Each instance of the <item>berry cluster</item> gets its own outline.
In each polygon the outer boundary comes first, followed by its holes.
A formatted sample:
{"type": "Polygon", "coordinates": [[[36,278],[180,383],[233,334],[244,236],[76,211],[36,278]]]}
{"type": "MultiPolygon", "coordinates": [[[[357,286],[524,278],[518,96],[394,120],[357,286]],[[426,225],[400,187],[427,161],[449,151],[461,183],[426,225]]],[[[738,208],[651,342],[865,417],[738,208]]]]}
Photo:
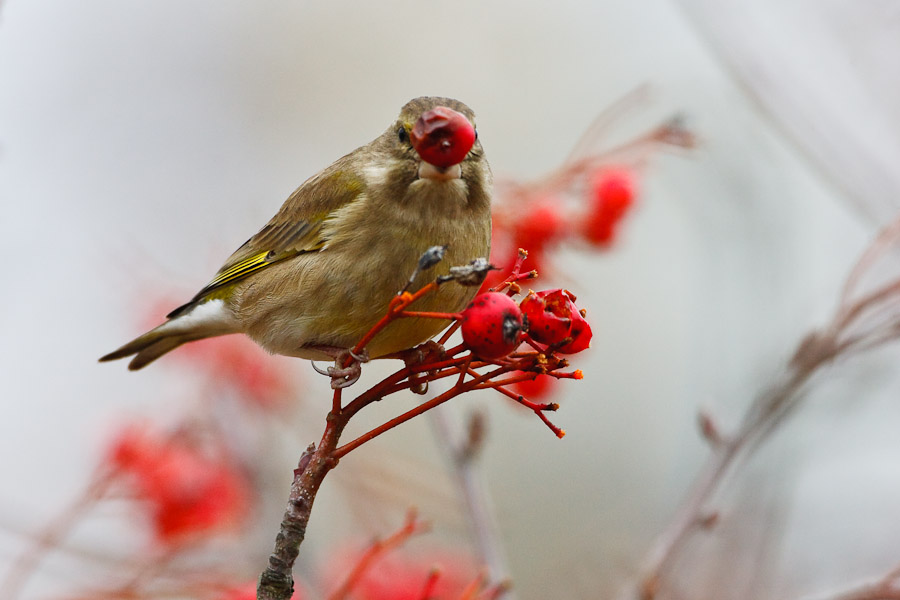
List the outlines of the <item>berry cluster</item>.
{"type": "Polygon", "coordinates": [[[191,540],[213,531],[236,526],[244,520],[250,499],[250,484],[231,456],[224,455],[221,447],[202,447],[194,440],[185,435],[160,433],[135,425],[123,430],[112,445],[108,459],[111,481],[116,481],[136,499],[146,504],[157,540],[166,546],[191,540]]]}
{"type": "Polygon", "coordinates": [[[518,305],[509,295],[498,292],[485,292],[476,297],[468,307],[462,312],[460,322],[464,342],[478,357],[489,359],[497,359],[512,354],[524,340],[540,352],[554,351],[563,354],[573,354],[589,348],[592,335],[591,328],[585,318],[585,311],[574,304],[575,296],[566,290],[554,289],[538,292],[530,292],[518,305]]]}

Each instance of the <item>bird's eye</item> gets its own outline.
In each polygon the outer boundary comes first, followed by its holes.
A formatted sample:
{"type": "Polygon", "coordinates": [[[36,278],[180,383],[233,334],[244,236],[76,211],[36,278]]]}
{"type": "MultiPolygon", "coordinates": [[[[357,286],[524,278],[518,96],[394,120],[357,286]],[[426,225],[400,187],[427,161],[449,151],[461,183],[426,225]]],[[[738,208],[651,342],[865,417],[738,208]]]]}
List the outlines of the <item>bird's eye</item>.
{"type": "Polygon", "coordinates": [[[477,141],[478,137],[478,132],[476,128],[475,133],[475,138],[477,141]]]}
{"type": "Polygon", "coordinates": [[[401,126],[398,131],[398,137],[401,143],[409,143],[409,134],[405,127],[401,126]]]}

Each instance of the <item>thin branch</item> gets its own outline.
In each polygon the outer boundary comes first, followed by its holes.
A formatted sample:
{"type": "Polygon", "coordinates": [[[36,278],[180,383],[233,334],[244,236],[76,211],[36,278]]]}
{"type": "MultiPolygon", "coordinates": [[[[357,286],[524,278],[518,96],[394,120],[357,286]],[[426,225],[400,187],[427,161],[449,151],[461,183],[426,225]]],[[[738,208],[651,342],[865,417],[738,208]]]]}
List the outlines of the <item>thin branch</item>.
{"type": "Polygon", "coordinates": [[[419,595],[418,600],[433,600],[433,593],[441,574],[440,569],[435,567],[430,570],[428,574],[422,590],[419,595]]]}
{"type": "Polygon", "coordinates": [[[305,535],[315,497],[324,478],[337,462],[332,456],[346,421],[333,417],[333,413],[329,413],[329,419],[318,449],[312,443],[303,454],[295,471],[286,510],[276,540],[275,548],[269,558],[269,564],[260,576],[257,591],[258,600],[289,600],[293,593],[293,566],[305,535]]]}

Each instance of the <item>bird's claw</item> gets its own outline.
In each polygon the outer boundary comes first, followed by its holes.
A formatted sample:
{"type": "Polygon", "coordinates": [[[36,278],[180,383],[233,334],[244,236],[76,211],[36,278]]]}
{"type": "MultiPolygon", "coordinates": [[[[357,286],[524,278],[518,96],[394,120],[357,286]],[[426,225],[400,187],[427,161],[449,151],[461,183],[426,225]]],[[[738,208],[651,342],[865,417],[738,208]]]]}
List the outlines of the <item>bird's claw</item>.
{"type": "Polygon", "coordinates": [[[327,368],[326,374],[331,377],[331,389],[342,389],[353,385],[361,377],[361,364],[369,360],[367,353],[363,350],[361,354],[357,354],[348,349],[339,353],[335,361],[335,365],[327,368]],[[346,362],[349,357],[352,360],[348,366],[343,366],[346,362]]]}

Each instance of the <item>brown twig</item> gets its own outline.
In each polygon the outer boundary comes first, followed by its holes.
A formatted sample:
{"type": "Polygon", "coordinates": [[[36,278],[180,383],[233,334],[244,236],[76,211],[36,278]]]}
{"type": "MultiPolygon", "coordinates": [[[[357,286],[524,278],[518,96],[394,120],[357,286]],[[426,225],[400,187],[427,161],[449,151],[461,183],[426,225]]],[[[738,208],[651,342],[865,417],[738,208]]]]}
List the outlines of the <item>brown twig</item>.
{"type": "Polygon", "coordinates": [[[375,428],[342,446],[334,451],[334,457],[338,459],[367,442],[395,427],[461,394],[476,388],[481,383],[511,370],[514,367],[506,366],[488,372],[460,385],[455,386],[436,397],[398,416],[375,428]]]}
{"type": "Polygon", "coordinates": [[[287,507],[276,540],[275,548],[269,558],[269,564],[260,576],[257,591],[258,600],[289,600],[293,593],[293,566],[304,538],[316,494],[325,476],[337,464],[331,455],[336,447],[342,430],[346,423],[334,418],[329,418],[326,429],[318,448],[312,443],[303,454],[300,459],[291,488],[287,507]]]}

